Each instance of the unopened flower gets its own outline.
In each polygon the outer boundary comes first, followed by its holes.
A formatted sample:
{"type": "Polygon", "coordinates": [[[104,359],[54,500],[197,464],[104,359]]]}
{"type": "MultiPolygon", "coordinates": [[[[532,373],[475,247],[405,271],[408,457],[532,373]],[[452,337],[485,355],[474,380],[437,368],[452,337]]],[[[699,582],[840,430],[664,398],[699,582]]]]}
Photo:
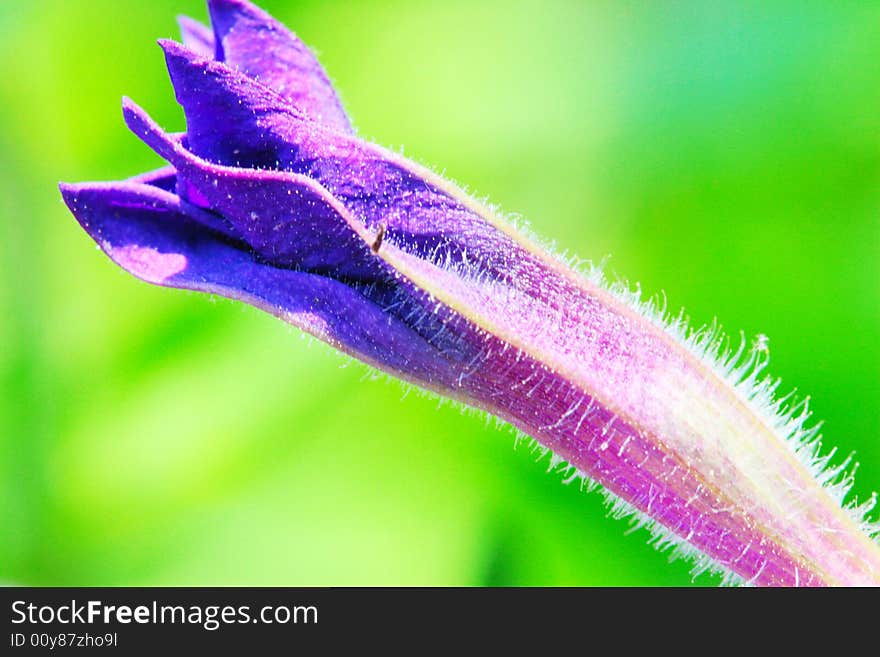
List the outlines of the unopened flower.
{"type": "Polygon", "coordinates": [[[127,126],[170,164],[167,168],[122,182],[62,185],[63,198],[84,228],[116,264],[149,283],[217,294],[244,301],[272,313],[369,364],[422,387],[488,411],[525,432],[553,454],[551,462],[603,486],[618,511],[650,527],[661,545],[673,544],[697,557],[697,568],[718,568],[731,580],[764,585],[844,585],[880,583],[880,550],[863,518],[874,500],[856,509],[841,505],[852,477],[818,454],[816,431],[806,428],[807,408],[774,401],[775,383],[759,376],[766,362],[765,345],[731,353],[717,332],[692,332],[620,288],[606,285],[599,275],[581,276],[450,183],[397,154],[357,138],[322,68],[295,35],[244,0],[209,0],[213,31],[186,18],[182,23],[185,45],[161,40],[171,78],[187,122],[186,134],[167,134],[130,100],[123,103],[127,126]]]}

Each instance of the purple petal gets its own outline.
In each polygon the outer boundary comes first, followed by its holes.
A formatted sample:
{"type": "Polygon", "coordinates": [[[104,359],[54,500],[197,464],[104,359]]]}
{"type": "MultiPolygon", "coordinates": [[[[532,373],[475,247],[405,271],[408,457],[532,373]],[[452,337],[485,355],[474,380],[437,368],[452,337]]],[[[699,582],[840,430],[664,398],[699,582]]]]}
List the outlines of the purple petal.
{"type": "Polygon", "coordinates": [[[199,57],[174,42],[161,42],[178,99],[187,117],[187,147],[196,155],[220,164],[283,169],[313,178],[340,200],[353,215],[361,218],[373,232],[384,224],[390,236],[398,235],[423,253],[461,250],[465,245],[453,243],[448,236],[467,235],[469,257],[501,276],[497,255],[500,246],[498,229],[459,199],[449,185],[421,167],[383,148],[331,130],[304,118],[281,99],[225,65],[199,57]]]}
{"type": "Polygon", "coordinates": [[[131,182],[60,185],[64,200],[81,225],[115,263],[140,279],[157,285],[212,293],[246,302],[279,317],[346,352],[408,380],[451,381],[453,368],[447,357],[401,322],[391,317],[357,291],[342,283],[319,275],[279,268],[257,262],[249,252],[233,245],[192,218],[191,212],[176,196],[154,187],[131,182]]]}
{"type": "Polygon", "coordinates": [[[188,48],[202,56],[210,58],[214,56],[215,48],[214,36],[213,32],[210,28],[195,20],[186,16],[179,16],[178,21],[181,32],[182,41],[188,48]]]}
{"type": "Polygon", "coordinates": [[[188,147],[198,156],[223,164],[264,168],[277,168],[278,153],[289,147],[269,128],[273,124],[282,124],[290,117],[297,116],[296,110],[281,96],[221,63],[205,58],[173,41],[160,39],[159,43],[165,52],[167,65],[177,99],[183,108],[186,118],[188,147]],[[203,76],[207,79],[202,83],[198,76],[203,76]],[[247,102],[241,100],[246,92],[247,102]]]}
{"type": "Polygon", "coordinates": [[[271,88],[308,116],[342,132],[351,132],[351,125],[325,72],[309,49],[288,29],[262,10],[243,0],[209,0],[208,4],[216,39],[216,59],[227,63],[246,75],[271,88]]]}
{"type": "Polygon", "coordinates": [[[177,141],[170,137],[130,100],[125,98],[123,105],[124,117],[131,130],[173,165],[178,174],[178,190],[194,202],[209,208],[224,218],[241,237],[268,262],[285,267],[291,266],[340,277],[375,280],[384,276],[386,268],[352,228],[353,220],[343,206],[315,181],[301,175],[274,171],[264,171],[218,166],[194,156],[177,141]]]}

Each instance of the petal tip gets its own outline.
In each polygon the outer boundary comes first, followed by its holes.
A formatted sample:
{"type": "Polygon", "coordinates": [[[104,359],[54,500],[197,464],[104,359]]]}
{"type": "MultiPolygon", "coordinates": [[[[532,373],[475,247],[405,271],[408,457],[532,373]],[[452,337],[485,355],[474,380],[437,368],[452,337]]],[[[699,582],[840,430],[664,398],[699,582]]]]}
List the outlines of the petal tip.
{"type": "Polygon", "coordinates": [[[122,102],[123,119],[128,128],[159,155],[170,162],[175,161],[175,143],[155,121],[151,118],[147,112],[128,97],[123,97],[122,102]]]}
{"type": "Polygon", "coordinates": [[[129,97],[123,96],[121,104],[123,119],[127,127],[140,138],[143,134],[146,125],[145,118],[147,116],[145,110],[129,97]]]}
{"type": "Polygon", "coordinates": [[[58,188],[63,200],[70,210],[76,214],[75,209],[78,204],[79,197],[84,185],[83,183],[74,183],[58,182],[58,188]]]}
{"type": "Polygon", "coordinates": [[[121,103],[122,108],[123,112],[123,116],[125,116],[132,111],[140,109],[136,102],[130,97],[126,96],[122,96],[121,103]]]}
{"type": "Polygon", "coordinates": [[[194,62],[203,62],[210,61],[210,58],[205,56],[186,45],[172,39],[160,38],[157,43],[163,51],[169,64],[172,61],[189,63],[194,62]]]}
{"type": "Polygon", "coordinates": [[[213,58],[215,49],[213,31],[209,27],[194,19],[188,16],[182,15],[178,15],[177,20],[182,40],[185,45],[205,57],[213,58]]]}
{"type": "Polygon", "coordinates": [[[187,92],[187,86],[193,83],[192,77],[195,71],[200,70],[205,71],[210,63],[214,61],[210,56],[206,56],[187,46],[171,39],[157,39],[157,43],[164,52],[167,69],[178,100],[182,104],[181,98],[187,92]]]}
{"type": "Polygon", "coordinates": [[[95,195],[95,183],[71,183],[59,182],[58,187],[63,201],[71,213],[84,230],[91,236],[95,238],[91,226],[89,206],[89,199],[95,195]]]}
{"type": "Polygon", "coordinates": [[[251,3],[244,0],[207,0],[208,10],[211,17],[212,24],[215,28],[224,27],[222,24],[231,19],[232,20],[240,16],[265,20],[272,21],[268,13],[251,3]]]}
{"type": "Polygon", "coordinates": [[[184,45],[172,39],[166,38],[160,38],[156,40],[156,42],[167,56],[170,55],[176,55],[186,49],[184,45]]]}

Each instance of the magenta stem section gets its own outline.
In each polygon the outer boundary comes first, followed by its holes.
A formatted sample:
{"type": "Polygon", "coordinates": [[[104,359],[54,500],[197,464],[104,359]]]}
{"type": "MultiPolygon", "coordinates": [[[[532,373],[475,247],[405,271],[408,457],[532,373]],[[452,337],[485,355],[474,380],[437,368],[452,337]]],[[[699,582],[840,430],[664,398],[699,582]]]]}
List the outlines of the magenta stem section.
{"type": "Polygon", "coordinates": [[[431,336],[450,363],[449,373],[458,373],[434,382],[433,389],[481,408],[508,421],[658,525],[683,548],[691,546],[748,583],[763,586],[821,586],[828,583],[810,564],[776,540],[771,531],[757,518],[715,486],[660,439],[611,411],[571,380],[494,335],[476,328],[470,320],[431,299],[422,290],[412,289],[406,297],[406,315],[423,317],[420,329],[431,336]]]}
{"type": "Polygon", "coordinates": [[[563,378],[549,371],[541,364],[489,337],[484,341],[482,362],[471,375],[462,378],[463,389],[480,401],[484,408],[510,422],[614,494],[659,524],[681,542],[688,543],[749,583],[766,586],[824,585],[818,575],[762,532],[760,526],[720,491],[712,489],[690,468],[655,439],[617,417],[563,378]]]}

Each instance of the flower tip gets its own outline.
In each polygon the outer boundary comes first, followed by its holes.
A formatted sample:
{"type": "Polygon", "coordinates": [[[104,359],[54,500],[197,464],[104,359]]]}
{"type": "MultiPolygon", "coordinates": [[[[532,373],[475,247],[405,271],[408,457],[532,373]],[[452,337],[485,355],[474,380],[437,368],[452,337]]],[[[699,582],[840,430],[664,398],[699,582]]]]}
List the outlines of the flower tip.
{"type": "Polygon", "coordinates": [[[195,67],[203,67],[214,61],[210,55],[206,56],[186,45],[170,39],[161,38],[156,41],[164,53],[167,68],[176,92],[181,93],[181,85],[186,83],[188,73],[195,67]]]}
{"type": "Polygon", "coordinates": [[[208,8],[215,39],[217,59],[221,61],[227,59],[224,50],[224,38],[239,25],[243,24],[251,28],[255,27],[260,28],[276,24],[271,16],[251,3],[241,0],[207,0],[208,8]]]}
{"type": "Polygon", "coordinates": [[[176,18],[177,22],[182,34],[185,36],[190,34],[200,36],[200,37],[210,33],[208,27],[199,21],[183,14],[179,14],[176,18]]]}
{"type": "Polygon", "coordinates": [[[182,31],[186,32],[194,30],[198,30],[206,27],[200,22],[184,14],[179,14],[176,18],[178,25],[182,31]]]}
{"type": "Polygon", "coordinates": [[[143,134],[145,126],[143,117],[147,114],[144,110],[129,97],[123,95],[122,102],[122,111],[123,119],[128,128],[134,133],[139,136],[143,134]]]}
{"type": "Polygon", "coordinates": [[[210,55],[205,55],[193,49],[189,46],[167,38],[159,38],[157,43],[163,51],[170,71],[174,65],[186,64],[186,65],[197,62],[213,61],[210,55]]]}
{"type": "Polygon", "coordinates": [[[182,44],[172,39],[164,38],[159,38],[156,42],[162,49],[166,56],[182,56],[188,49],[182,44]]]}
{"type": "Polygon", "coordinates": [[[60,193],[65,204],[81,226],[90,234],[88,215],[88,204],[86,201],[89,191],[90,185],[87,183],[70,183],[60,182],[58,186],[60,193]]]}
{"type": "Polygon", "coordinates": [[[272,20],[268,14],[253,4],[245,0],[207,0],[208,9],[211,19],[212,24],[217,31],[221,32],[225,31],[226,23],[233,22],[240,17],[254,18],[260,20],[272,20]]]}
{"type": "Polygon", "coordinates": [[[127,96],[123,95],[121,101],[123,112],[124,117],[126,114],[134,109],[139,109],[138,105],[131,98],[127,96]]]}
{"type": "Polygon", "coordinates": [[[65,204],[73,211],[76,204],[79,191],[82,185],[80,184],[59,182],[58,187],[65,204]]]}
{"type": "Polygon", "coordinates": [[[171,161],[175,159],[174,144],[158,124],[151,118],[147,112],[128,97],[124,96],[122,100],[122,109],[124,122],[134,135],[143,141],[158,154],[167,160],[171,161]]]}
{"type": "Polygon", "coordinates": [[[212,29],[196,20],[185,15],[178,15],[177,19],[183,44],[206,58],[213,58],[215,53],[214,35],[212,29]]]}

